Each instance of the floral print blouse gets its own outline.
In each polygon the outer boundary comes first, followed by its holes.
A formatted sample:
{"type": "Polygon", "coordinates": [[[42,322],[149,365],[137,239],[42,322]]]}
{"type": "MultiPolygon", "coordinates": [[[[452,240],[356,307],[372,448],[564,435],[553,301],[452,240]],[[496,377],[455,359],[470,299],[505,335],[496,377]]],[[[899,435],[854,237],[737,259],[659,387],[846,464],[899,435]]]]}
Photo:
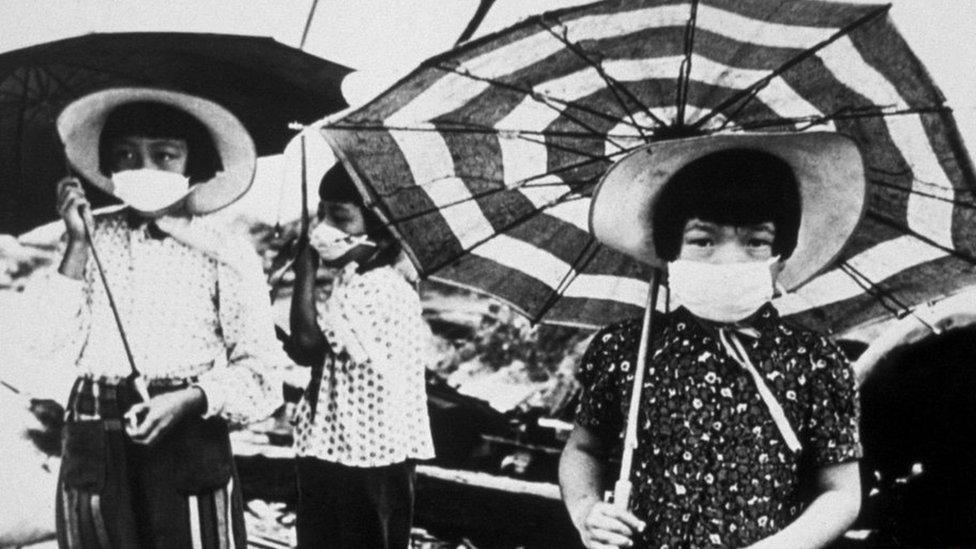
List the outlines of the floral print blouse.
{"type": "MultiPolygon", "coordinates": [[[[819,467],[861,458],[858,424],[859,406],[852,369],[838,348],[820,335],[782,323],[775,309],[767,304],[735,332],[760,376],[785,413],[803,448],[799,451],[790,450],[749,372],[728,354],[718,338],[718,329],[730,329],[701,320],[682,307],[661,319],[645,374],[639,417],[638,446],[634,457],[632,511],[648,525],[636,545],[659,548],[700,547],[743,547],[776,533],[795,519],[803,509],[801,483],[819,467]]],[[[610,325],[596,334],[582,360],[578,375],[584,390],[576,421],[616,448],[622,441],[642,325],[638,319],[610,325]]]]}

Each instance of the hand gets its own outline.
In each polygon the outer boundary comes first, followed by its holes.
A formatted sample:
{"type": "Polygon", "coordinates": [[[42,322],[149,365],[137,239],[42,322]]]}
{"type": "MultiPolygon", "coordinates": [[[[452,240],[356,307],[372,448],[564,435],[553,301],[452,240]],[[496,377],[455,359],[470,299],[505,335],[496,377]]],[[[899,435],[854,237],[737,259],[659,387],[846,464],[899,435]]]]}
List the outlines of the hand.
{"type": "Polygon", "coordinates": [[[160,394],[150,399],[148,403],[136,403],[125,415],[126,421],[126,431],[132,441],[142,445],[152,445],[159,441],[166,433],[191,413],[200,413],[205,405],[205,395],[197,386],[172,392],[160,394]]]}
{"type": "Polygon", "coordinates": [[[588,549],[607,549],[633,546],[633,535],[644,530],[647,525],[628,511],[616,507],[611,504],[597,501],[593,504],[585,514],[580,529],[581,537],[584,544],[588,549]]]}
{"type": "Polygon", "coordinates": [[[65,223],[69,238],[77,242],[85,241],[85,222],[92,224],[90,205],[79,180],[72,177],[68,177],[59,181],[57,185],[57,210],[65,223]]]}

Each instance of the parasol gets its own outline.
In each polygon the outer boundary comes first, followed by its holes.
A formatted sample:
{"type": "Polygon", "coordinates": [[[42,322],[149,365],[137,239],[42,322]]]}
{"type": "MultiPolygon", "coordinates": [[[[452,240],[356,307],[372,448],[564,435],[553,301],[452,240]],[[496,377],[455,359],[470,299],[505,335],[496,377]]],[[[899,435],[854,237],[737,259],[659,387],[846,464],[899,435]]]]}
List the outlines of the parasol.
{"type": "MultiPolygon", "coordinates": [[[[294,134],[288,127],[289,121],[309,121],[346,107],[338,86],[350,69],[263,37],[211,34],[147,32],[90,34],[42,44],[0,54],[0,232],[18,233],[54,217],[54,184],[66,174],[62,147],[54,127],[55,118],[66,104],[90,92],[117,86],[157,87],[179,91],[213,100],[234,113],[251,133],[259,155],[278,154],[294,134]]],[[[89,189],[89,195],[95,205],[108,203],[111,199],[89,189]]]]}
{"type": "Polygon", "coordinates": [[[494,295],[535,321],[594,327],[639,314],[648,294],[649,267],[599,245],[589,232],[589,205],[594,185],[613,162],[645,143],[677,137],[741,132],[834,131],[853,138],[862,150],[869,180],[867,213],[845,251],[821,274],[776,301],[783,315],[826,333],[836,333],[870,320],[908,314],[916,305],[948,295],[976,282],[976,176],[944,98],[887,16],[888,6],[800,0],[622,0],[545,13],[432,58],[367,105],[320,123],[321,130],[353,174],[370,204],[400,238],[421,275],[494,295]]]}

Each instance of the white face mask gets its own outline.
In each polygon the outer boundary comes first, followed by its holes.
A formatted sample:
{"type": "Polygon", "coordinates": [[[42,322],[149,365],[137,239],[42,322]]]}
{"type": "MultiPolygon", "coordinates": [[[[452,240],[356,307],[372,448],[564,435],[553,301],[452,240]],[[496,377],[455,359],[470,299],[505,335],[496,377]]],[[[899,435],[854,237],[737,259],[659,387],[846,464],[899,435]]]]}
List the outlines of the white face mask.
{"type": "Polygon", "coordinates": [[[327,261],[334,261],[340,259],[358,246],[376,246],[366,235],[353,236],[326,223],[319,223],[309,234],[310,245],[316,250],[321,258],[327,261]]]}
{"type": "Polygon", "coordinates": [[[118,172],[112,175],[114,190],[113,194],[135,210],[145,213],[155,213],[163,210],[175,204],[184,198],[189,192],[189,178],[178,173],[152,169],[138,169],[118,172]]]}
{"type": "Polygon", "coordinates": [[[771,268],[778,260],[777,256],[768,261],[715,264],[686,260],[677,260],[668,264],[668,284],[671,301],[688,309],[698,317],[718,322],[729,323],[745,319],[773,298],[774,282],[771,268]]]}

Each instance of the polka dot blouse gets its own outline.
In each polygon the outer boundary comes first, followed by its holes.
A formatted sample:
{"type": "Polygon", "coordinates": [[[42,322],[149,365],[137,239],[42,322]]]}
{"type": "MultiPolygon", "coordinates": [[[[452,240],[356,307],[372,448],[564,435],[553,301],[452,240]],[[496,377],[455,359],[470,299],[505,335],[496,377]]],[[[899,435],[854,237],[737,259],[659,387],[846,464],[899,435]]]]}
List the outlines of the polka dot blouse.
{"type": "Polygon", "coordinates": [[[313,420],[307,394],[301,401],[296,412],[296,450],[298,454],[349,466],[370,467],[389,465],[411,459],[427,459],[435,457],[427,411],[425,372],[434,362],[432,335],[422,315],[419,297],[411,285],[392,267],[379,267],[358,275],[355,271],[356,265],[351,264],[339,276],[328,299],[318,304],[319,321],[331,349],[327,356],[319,392],[316,416],[313,420]]]}
{"type": "MultiPolygon", "coordinates": [[[[839,350],[823,337],[782,323],[773,307],[767,304],[750,321],[749,335],[737,334],[762,380],[776,399],[803,446],[799,452],[790,449],[757,388],[756,382],[740,363],[730,357],[716,335],[718,331],[682,308],[661,319],[642,391],[637,448],[632,479],[634,484],[633,511],[649,525],[639,541],[645,547],[743,547],[772,535],[792,522],[802,510],[801,482],[817,467],[861,458],[858,428],[859,409],[852,370],[839,350]]],[[[584,356],[578,375],[584,390],[576,421],[618,449],[622,440],[641,331],[640,319],[610,326],[597,333],[584,356]]]]}
{"type": "MultiPolygon", "coordinates": [[[[271,414],[281,403],[279,368],[288,363],[274,335],[272,313],[257,255],[241,234],[234,239],[235,249],[247,249],[253,259],[248,270],[231,266],[198,249],[190,247],[123,210],[97,217],[93,236],[139,371],[148,379],[193,379],[206,394],[208,405],[207,415],[221,415],[237,424],[259,420],[271,414]]],[[[89,255],[83,281],[56,275],[44,289],[59,303],[58,318],[51,318],[67,347],[77,349],[76,365],[82,375],[111,378],[128,376],[130,369],[119,332],[93,258],[89,255]]]]}

